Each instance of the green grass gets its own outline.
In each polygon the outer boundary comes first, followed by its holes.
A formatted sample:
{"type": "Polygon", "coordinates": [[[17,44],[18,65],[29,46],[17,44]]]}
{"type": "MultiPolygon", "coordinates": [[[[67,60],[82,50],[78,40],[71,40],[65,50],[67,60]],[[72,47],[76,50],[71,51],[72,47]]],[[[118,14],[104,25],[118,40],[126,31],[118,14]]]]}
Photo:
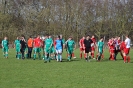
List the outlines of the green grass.
{"type": "Polygon", "coordinates": [[[2,53],[2,51],[0,51],[0,88],[133,88],[133,53],[131,50],[130,56],[132,56],[131,61],[131,63],[128,63],[124,64],[123,61],[120,56],[116,57],[119,59],[116,61],[108,61],[108,57],[109,57],[108,51],[104,52],[105,58],[104,60],[100,62],[96,62],[95,60],[91,60],[91,62],[87,62],[83,59],[79,59],[79,51],[77,50],[76,49],[75,54],[77,58],[70,62],[66,62],[66,53],[63,54],[64,62],[60,63],[53,60],[49,63],[43,63],[43,60],[37,60],[39,59],[34,60],[30,59],[21,60],[17,60],[15,57],[15,51],[14,49],[10,49],[9,54],[9,58],[7,59],[3,58],[2,53]]]}

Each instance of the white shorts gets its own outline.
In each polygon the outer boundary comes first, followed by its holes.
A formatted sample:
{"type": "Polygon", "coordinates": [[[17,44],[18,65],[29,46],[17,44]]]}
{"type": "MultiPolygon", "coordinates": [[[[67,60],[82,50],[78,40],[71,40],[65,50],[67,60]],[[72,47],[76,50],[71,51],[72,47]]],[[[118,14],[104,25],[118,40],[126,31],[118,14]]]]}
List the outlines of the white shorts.
{"type": "Polygon", "coordinates": [[[57,54],[62,53],[62,49],[58,49],[60,50],[56,50],[56,52],[57,54]]]}

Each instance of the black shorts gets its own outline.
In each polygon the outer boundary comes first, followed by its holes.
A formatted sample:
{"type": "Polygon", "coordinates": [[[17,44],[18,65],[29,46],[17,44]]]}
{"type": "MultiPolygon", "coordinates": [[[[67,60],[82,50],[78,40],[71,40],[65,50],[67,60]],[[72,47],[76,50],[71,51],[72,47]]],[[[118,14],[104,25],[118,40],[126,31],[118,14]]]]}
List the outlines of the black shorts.
{"type": "Polygon", "coordinates": [[[87,53],[91,52],[91,47],[89,48],[85,48],[85,53],[87,53]]]}

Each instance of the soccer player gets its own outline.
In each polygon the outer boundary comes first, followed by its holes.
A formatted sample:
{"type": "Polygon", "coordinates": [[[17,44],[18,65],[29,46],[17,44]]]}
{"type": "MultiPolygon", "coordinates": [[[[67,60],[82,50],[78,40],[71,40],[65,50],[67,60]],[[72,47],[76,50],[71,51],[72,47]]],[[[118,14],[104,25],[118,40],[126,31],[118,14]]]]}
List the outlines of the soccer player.
{"type": "Polygon", "coordinates": [[[124,63],[128,62],[129,64],[130,62],[130,58],[129,54],[130,50],[130,45],[131,41],[128,35],[127,34],[125,41],[125,45],[126,47],[124,49],[124,63]],[[127,60],[128,60],[128,61],[127,62],[127,60]]]}
{"type": "Polygon", "coordinates": [[[50,56],[52,49],[53,41],[51,37],[50,35],[50,38],[47,34],[47,39],[46,37],[44,48],[45,46],[45,60],[44,58],[45,62],[43,63],[47,63],[48,60],[50,63],[50,56]]]}
{"type": "Polygon", "coordinates": [[[103,36],[98,42],[97,46],[98,52],[98,56],[97,60],[100,61],[101,59],[101,57],[103,53],[103,45],[104,47],[103,36]]]}
{"type": "Polygon", "coordinates": [[[41,56],[41,48],[42,44],[39,34],[33,41],[33,45],[34,53],[33,58],[35,61],[36,57],[37,52],[38,53],[38,57],[40,60],[41,56]]]}
{"type": "Polygon", "coordinates": [[[85,59],[87,61],[91,61],[89,60],[90,58],[91,60],[91,45],[93,42],[90,38],[90,36],[88,34],[85,40],[84,39],[84,44],[83,44],[85,51],[86,56],[85,59]],[[88,55],[89,57],[89,59],[88,60],[88,55]]]}
{"type": "Polygon", "coordinates": [[[85,37],[84,36],[80,39],[79,43],[80,47],[80,57],[82,60],[82,53],[84,53],[84,59],[85,57],[85,49],[84,51],[83,45],[85,37]]]}
{"type": "Polygon", "coordinates": [[[30,36],[27,42],[28,46],[28,58],[32,58],[31,57],[33,46],[33,38],[30,36]]]}
{"type": "Polygon", "coordinates": [[[115,60],[115,45],[114,38],[113,38],[109,41],[109,45],[110,53],[111,57],[109,57],[109,60],[115,60]]]}
{"type": "Polygon", "coordinates": [[[4,40],[2,40],[2,45],[1,43],[2,46],[3,54],[5,58],[8,58],[8,52],[9,44],[7,38],[8,37],[4,37],[4,40]]]}
{"type": "Polygon", "coordinates": [[[91,55],[93,59],[95,59],[94,56],[96,44],[96,40],[94,34],[91,39],[93,42],[91,45],[91,55]]]}
{"type": "Polygon", "coordinates": [[[68,58],[69,61],[71,61],[72,56],[74,49],[76,49],[75,41],[71,39],[73,38],[72,37],[68,37],[70,38],[66,41],[67,48],[68,58]]]}
{"type": "Polygon", "coordinates": [[[56,58],[59,63],[59,61],[62,62],[62,53],[63,47],[63,43],[62,38],[61,40],[59,35],[55,41],[55,45],[56,53],[56,58]]]}
{"type": "Polygon", "coordinates": [[[20,50],[21,48],[21,44],[18,36],[14,43],[14,47],[16,50],[16,58],[19,59],[21,58],[21,54],[20,50]]]}

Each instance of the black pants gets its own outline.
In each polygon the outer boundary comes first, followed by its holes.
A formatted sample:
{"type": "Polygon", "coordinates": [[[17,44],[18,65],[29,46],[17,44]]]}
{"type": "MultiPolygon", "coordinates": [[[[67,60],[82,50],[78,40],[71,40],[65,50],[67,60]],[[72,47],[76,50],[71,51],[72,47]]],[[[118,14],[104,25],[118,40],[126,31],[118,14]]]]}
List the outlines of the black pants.
{"type": "Polygon", "coordinates": [[[31,58],[32,51],[32,47],[28,47],[28,58],[31,58]]]}
{"type": "Polygon", "coordinates": [[[22,59],[26,58],[24,56],[25,48],[21,48],[20,50],[22,54],[22,59]]]}

